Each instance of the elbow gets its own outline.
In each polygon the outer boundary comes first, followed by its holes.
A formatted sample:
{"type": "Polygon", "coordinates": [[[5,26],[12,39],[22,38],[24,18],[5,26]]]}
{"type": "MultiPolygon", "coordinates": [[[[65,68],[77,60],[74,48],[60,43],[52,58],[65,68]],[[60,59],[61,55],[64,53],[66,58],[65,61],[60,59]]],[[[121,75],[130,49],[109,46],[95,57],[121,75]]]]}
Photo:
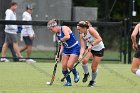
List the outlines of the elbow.
{"type": "Polygon", "coordinates": [[[99,38],[98,40],[99,44],[102,40],[102,38],[99,38]]]}
{"type": "Polygon", "coordinates": [[[102,40],[102,38],[100,38],[100,43],[102,40]]]}
{"type": "Polygon", "coordinates": [[[136,37],[133,33],[131,36],[131,40],[132,39],[136,37]]]}

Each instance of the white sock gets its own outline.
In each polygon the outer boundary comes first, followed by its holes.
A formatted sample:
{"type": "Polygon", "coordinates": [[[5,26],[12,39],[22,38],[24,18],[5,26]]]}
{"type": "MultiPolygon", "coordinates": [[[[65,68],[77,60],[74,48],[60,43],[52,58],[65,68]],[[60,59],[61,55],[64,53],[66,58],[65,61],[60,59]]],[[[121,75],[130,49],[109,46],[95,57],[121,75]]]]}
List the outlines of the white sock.
{"type": "Polygon", "coordinates": [[[94,74],[92,71],[92,81],[96,81],[95,80],[97,76],[98,70],[98,68],[94,74]]]}
{"type": "Polygon", "coordinates": [[[86,64],[82,64],[82,68],[83,68],[85,74],[86,74],[90,73],[88,71],[88,63],[86,64]]]}
{"type": "Polygon", "coordinates": [[[136,72],[136,75],[140,77],[140,70],[139,68],[136,72]]]}

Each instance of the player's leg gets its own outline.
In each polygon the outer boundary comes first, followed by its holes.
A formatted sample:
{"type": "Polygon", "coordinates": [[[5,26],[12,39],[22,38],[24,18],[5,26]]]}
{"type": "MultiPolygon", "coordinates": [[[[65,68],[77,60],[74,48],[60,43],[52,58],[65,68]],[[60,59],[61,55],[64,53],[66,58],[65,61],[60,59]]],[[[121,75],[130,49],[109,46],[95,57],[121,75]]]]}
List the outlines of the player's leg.
{"type": "MultiPolygon", "coordinates": [[[[13,45],[14,50],[19,58],[23,58],[22,57],[22,56],[19,49],[17,39],[17,35],[15,34],[8,34],[10,41],[11,45],[12,43],[13,45]]],[[[19,60],[20,60],[21,59],[19,59],[19,60]]]]}
{"type": "Polygon", "coordinates": [[[26,62],[37,62],[35,60],[31,59],[30,58],[32,51],[33,38],[32,40],[28,35],[27,37],[23,37],[25,44],[27,48],[27,56],[28,60],[27,58],[26,62]]]}
{"type": "Polygon", "coordinates": [[[31,59],[30,59],[32,51],[32,45],[28,45],[27,50],[27,58],[30,58],[25,61],[28,62],[34,62],[32,63],[37,62],[35,60],[31,59]]]}
{"type": "Polygon", "coordinates": [[[7,43],[4,43],[2,49],[2,57],[6,57],[6,52],[8,45],[7,43]]]}
{"type": "Polygon", "coordinates": [[[79,72],[76,70],[76,68],[73,68],[74,65],[76,61],[77,62],[78,59],[78,55],[72,54],[70,56],[68,61],[67,66],[69,69],[72,69],[72,71],[74,75],[74,81],[76,83],[79,81],[79,72]],[[72,68],[73,68],[73,69],[72,68]]]}
{"type": "Polygon", "coordinates": [[[97,70],[98,65],[100,62],[104,54],[104,49],[103,49],[99,51],[97,51],[91,50],[91,52],[93,56],[93,58],[91,66],[92,73],[91,74],[91,80],[88,85],[89,87],[93,87],[96,83],[95,79],[96,79],[98,72],[98,68],[97,70]]]}
{"type": "MultiPolygon", "coordinates": [[[[26,42],[27,47],[28,45],[27,50],[27,58],[30,58],[32,51],[33,39],[34,38],[31,39],[28,35],[26,42]]],[[[37,62],[35,60],[31,59],[30,59],[26,61],[33,62],[37,62]]]]}
{"type": "Polygon", "coordinates": [[[134,56],[131,68],[131,71],[135,74],[140,77],[140,68],[139,70],[140,63],[140,59],[139,58],[135,58],[134,56]]]}
{"type": "Polygon", "coordinates": [[[20,48],[20,52],[22,52],[26,50],[27,49],[27,45],[25,45],[21,50],[20,48]]]}
{"type": "MultiPolygon", "coordinates": [[[[62,72],[64,76],[68,73],[67,64],[69,57],[69,56],[64,54],[62,57],[61,63],[62,65],[62,72]]],[[[71,83],[71,79],[69,74],[66,78],[67,82],[63,85],[66,86],[71,86],[72,84],[71,83]]]]}
{"type": "MultiPolygon", "coordinates": [[[[82,67],[84,71],[84,76],[82,81],[85,82],[87,81],[89,76],[88,66],[88,62],[89,58],[93,55],[91,54],[93,53],[89,52],[88,53],[84,58],[82,61],[82,67]]],[[[87,49],[86,52],[88,51],[87,49]]]]}
{"type": "Polygon", "coordinates": [[[9,44],[5,42],[3,45],[2,50],[2,57],[4,58],[1,58],[1,61],[4,62],[9,62],[9,60],[5,58],[6,56],[6,52],[8,45],[9,44]]]}
{"type": "Polygon", "coordinates": [[[22,61],[26,61],[27,60],[23,59],[22,55],[21,55],[19,47],[17,42],[13,42],[13,47],[16,53],[19,58],[19,61],[24,62],[22,61]]]}
{"type": "Polygon", "coordinates": [[[28,45],[27,50],[27,58],[30,58],[32,51],[32,45],[28,45]]]}
{"type": "Polygon", "coordinates": [[[28,42],[29,36],[27,36],[23,37],[23,38],[25,45],[20,51],[21,52],[25,51],[28,47],[28,42]]]}
{"type": "Polygon", "coordinates": [[[98,68],[97,70],[98,65],[100,62],[102,58],[103,57],[94,56],[92,61],[91,68],[92,69],[91,76],[91,81],[90,81],[88,86],[91,87],[95,85],[96,83],[95,79],[96,79],[98,72],[98,68]]]}
{"type": "Polygon", "coordinates": [[[138,76],[140,76],[140,68],[139,70],[140,62],[140,49],[138,49],[137,51],[136,49],[135,55],[134,55],[131,67],[131,71],[138,76]]]}
{"type": "Polygon", "coordinates": [[[0,61],[9,62],[9,60],[5,58],[4,57],[6,57],[6,51],[8,47],[8,44],[11,42],[10,37],[8,33],[6,33],[5,36],[5,41],[2,47],[2,56],[3,58],[0,59],[2,60],[0,61]]]}
{"type": "Polygon", "coordinates": [[[13,46],[13,44],[9,44],[8,47],[9,48],[11,52],[13,57],[13,61],[15,62],[19,61],[15,52],[13,46]]]}
{"type": "Polygon", "coordinates": [[[13,42],[13,47],[16,53],[19,58],[22,58],[22,56],[19,49],[18,44],[17,42],[13,42]]]}

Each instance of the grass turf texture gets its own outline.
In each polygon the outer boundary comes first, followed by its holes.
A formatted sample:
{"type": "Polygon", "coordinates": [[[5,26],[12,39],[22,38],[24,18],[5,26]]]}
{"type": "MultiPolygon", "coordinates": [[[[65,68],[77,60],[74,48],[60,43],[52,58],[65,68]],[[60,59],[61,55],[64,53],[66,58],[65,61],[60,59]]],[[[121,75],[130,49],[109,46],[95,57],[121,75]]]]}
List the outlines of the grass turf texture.
{"type": "Polygon", "coordinates": [[[25,63],[16,63],[12,62],[8,63],[0,63],[0,93],[140,93],[140,78],[134,75],[130,72],[130,65],[120,64],[103,64],[103,61],[101,65],[100,63],[99,69],[99,73],[96,81],[97,83],[95,87],[87,87],[88,81],[87,83],[83,83],[82,81],[83,75],[83,71],[81,65],[77,65],[79,66],[77,68],[80,73],[80,80],[76,85],[73,81],[73,76],[71,73],[72,82],[73,86],[71,87],[65,87],[61,81],[60,83],[60,79],[63,77],[61,73],[61,66],[59,63],[57,68],[56,77],[54,83],[52,86],[48,86],[46,83],[46,82],[51,80],[52,71],[54,66],[54,62],[52,60],[52,64],[51,62],[45,63],[36,63],[33,65],[25,63]]]}

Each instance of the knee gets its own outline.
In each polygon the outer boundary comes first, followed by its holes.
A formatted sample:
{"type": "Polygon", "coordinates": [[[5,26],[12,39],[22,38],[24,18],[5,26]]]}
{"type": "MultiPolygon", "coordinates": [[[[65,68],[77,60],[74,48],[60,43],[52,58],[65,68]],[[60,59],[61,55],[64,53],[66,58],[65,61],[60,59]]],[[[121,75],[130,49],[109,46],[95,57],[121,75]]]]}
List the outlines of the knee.
{"type": "Polygon", "coordinates": [[[32,50],[32,46],[28,45],[30,46],[27,46],[28,50],[32,50]]]}
{"type": "Polygon", "coordinates": [[[1,48],[4,49],[8,47],[6,45],[1,48]]]}
{"type": "Polygon", "coordinates": [[[1,47],[3,48],[7,48],[8,46],[9,45],[5,44],[1,47]]]}
{"type": "Polygon", "coordinates": [[[90,67],[92,68],[92,72],[95,73],[97,71],[97,67],[90,67]]]}
{"type": "Polygon", "coordinates": [[[32,46],[30,45],[26,45],[29,47],[27,48],[32,48],[32,46]]]}
{"type": "Polygon", "coordinates": [[[88,63],[88,59],[83,59],[82,62],[82,64],[87,64],[88,63]]]}
{"type": "Polygon", "coordinates": [[[67,66],[68,69],[72,69],[73,65],[69,64],[67,66]]]}
{"type": "Polygon", "coordinates": [[[25,47],[27,50],[28,46],[28,45],[26,45],[25,47]]]}
{"type": "Polygon", "coordinates": [[[62,64],[62,69],[63,71],[67,70],[67,66],[62,64]]]}

